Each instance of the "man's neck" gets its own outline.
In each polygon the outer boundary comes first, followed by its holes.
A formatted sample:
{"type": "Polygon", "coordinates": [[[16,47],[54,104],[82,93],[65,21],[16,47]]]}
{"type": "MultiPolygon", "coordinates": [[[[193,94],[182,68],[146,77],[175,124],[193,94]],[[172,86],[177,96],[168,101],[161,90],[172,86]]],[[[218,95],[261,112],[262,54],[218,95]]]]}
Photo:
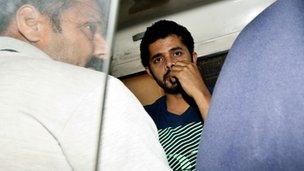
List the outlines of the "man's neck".
{"type": "Polygon", "coordinates": [[[167,92],[166,97],[166,99],[167,111],[174,114],[179,115],[183,114],[187,109],[188,109],[189,105],[185,100],[182,95],[183,94],[168,94],[167,92]]]}

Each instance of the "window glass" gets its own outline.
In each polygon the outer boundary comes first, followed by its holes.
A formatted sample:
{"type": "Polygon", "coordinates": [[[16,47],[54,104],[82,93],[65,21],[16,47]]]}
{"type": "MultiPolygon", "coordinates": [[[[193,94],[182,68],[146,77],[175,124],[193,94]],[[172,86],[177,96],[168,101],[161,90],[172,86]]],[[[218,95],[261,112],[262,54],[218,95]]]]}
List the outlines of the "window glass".
{"type": "Polygon", "coordinates": [[[115,25],[118,0],[0,0],[0,123],[0,142],[3,146],[0,155],[1,163],[5,163],[0,167],[5,170],[58,170],[98,170],[98,154],[100,150],[102,117],[106,86],[111,55],[112,43],[115,25]]]}

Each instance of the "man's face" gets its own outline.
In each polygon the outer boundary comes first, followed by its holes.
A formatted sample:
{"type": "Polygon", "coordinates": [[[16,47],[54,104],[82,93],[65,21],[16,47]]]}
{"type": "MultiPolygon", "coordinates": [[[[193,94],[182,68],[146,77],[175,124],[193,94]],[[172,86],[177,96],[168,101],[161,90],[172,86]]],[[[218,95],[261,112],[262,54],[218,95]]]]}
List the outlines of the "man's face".
{"type": "Polygon", "coordinates": [[[46,33],[46,37],[44,41],[44,45],[42,48],[49,56],[56,60],[80,66],[85,66],[92,56],[99,57],[106,53],[106,43],[101,34],[101,25],[100,12],[97,3],[92,0],[84,0],[82,1],[76,2],[69,8],[63,11],[60,20],[62,31],[60,32],[55,32],[51,26],[48,30],[49,33],[46,33]]]}
{"type": "Polygon", "coordinates": [[[192,61],[192,56],[186,46],[182,43],[181,38],[176,35],[170,35],[163,39],[159,39],[151,44],[149,46],[149,50],[150,54],[149,63],[148,73],[150,73],[158,84],[159,86],[163,88],[166,93],[173,93],[171,94],[181,93],[182,89],[177,79],[170,75],[172,66],[174,66],[177,61],[192,61]]]}

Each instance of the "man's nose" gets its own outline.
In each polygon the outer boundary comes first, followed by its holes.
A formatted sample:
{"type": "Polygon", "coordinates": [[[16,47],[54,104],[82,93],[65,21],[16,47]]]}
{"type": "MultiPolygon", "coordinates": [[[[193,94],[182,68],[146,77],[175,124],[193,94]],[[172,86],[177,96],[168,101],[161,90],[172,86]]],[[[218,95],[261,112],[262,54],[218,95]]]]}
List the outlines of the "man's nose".
{"type": "Polygon", "coordinates": [[[171,68],[175,63],[175,62],[171,56],[169,55],[168,54],[165,58],[166,62],[166,66],[168,69],[172,69],[171,68]]]}
{"type": "Polygon", "coordinates": [[[108,52],[108,48],[106,40],[105,40],[101,34],[96,34],[94,38],[94,49],[93,54],[95,57],[102,58],[102,56],[107,54],[108,52]]]}

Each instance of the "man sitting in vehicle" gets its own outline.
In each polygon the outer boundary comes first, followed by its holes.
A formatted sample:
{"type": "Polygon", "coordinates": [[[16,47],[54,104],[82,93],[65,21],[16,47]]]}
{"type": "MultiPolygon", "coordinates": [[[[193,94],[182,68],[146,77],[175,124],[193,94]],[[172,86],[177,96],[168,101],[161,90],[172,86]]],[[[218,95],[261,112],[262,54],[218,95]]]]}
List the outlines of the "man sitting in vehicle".
{"type": "Polygon", "coordinates": [[[159,86],[163,88],[165,95],[157,100],[151,105],[145,106],[146,111],[150,114],[156,124],[159,131],[159,135],[160,141],[166,153],[170,166],[174,170],[191,170],[195,169],[197,151],[201,132],[203,127],[203,122],[207,117],[208,108],[211,96],[206,86],[203,81],[199,71],[196,65],[197,55],[194,51],[194,43],[193,38],[188,30],[184,27],[172,21],[165,20],[161,20],[148,27],[145,33],[140,46],[141,56],[142,63],[149,75],[152,76],[159,86]]]}

